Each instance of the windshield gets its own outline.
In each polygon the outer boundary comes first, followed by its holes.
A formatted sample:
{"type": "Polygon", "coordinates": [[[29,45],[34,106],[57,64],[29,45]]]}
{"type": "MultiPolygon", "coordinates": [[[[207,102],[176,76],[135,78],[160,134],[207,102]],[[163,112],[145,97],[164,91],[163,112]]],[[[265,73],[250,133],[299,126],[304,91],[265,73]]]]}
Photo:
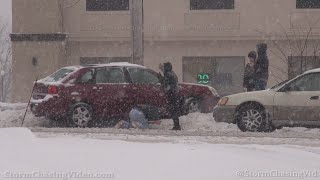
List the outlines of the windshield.
{"type": "Polygon", "coordinates": [[[63,79],[68,75],[73,72],[74,72],[74,69],[68,68],[63,68],[57,71],[56,72],[45,79],[46,82],[57,82],[63,79]]]}
{"type": "Polygon", "coordinates": [[[277,88],[290,81],[293,79],[297,78],[299,76],[296,76],[296,77],[288,79],[284,81],[283,81],[276,85],[269,89],[273,89],[277,88]]]}
{"type": "Polygon", "coordinates": [[[271,89],[273,89],[277,88],[282,85],[289,81],[289,80],[290,79],[286,80],[282,82],[281,82],[278,84],[272,87],[271,89]]]}

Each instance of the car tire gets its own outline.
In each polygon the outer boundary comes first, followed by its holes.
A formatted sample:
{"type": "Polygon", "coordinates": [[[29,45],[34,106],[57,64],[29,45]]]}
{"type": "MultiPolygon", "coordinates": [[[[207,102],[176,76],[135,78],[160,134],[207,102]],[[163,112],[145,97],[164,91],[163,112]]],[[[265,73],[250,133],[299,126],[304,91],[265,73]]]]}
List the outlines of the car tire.
{"type": "Polygon", "coordinates": [[[255,103],[250,103],[242,106],[237,110],[236,115],[236,121],[237,125],[241,131],[246,132],[262,132],[266,130],[266,119],[267,121],[265,109],[260,105],[255,103]]]}
{"type": "Polygon", "coordinates": [[[70,111],[69,114],[69,123],[71,127],[83,127],[81,128],[89,127],[93,122],[93,110],[91,106],[85,103],[77,103],[72,106],[70,111]]]}

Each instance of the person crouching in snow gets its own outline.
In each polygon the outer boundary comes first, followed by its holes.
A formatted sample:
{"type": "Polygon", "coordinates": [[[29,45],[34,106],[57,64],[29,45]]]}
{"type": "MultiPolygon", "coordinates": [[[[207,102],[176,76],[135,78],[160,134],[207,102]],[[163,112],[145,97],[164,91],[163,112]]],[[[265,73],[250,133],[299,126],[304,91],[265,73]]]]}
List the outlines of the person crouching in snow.
{"type": "Polygon", "coordinates": [[[138,129],[149,129],[149,123],[154,122],[152,123],[159,124],[160,122],[159,118],[160,119],[158,111],[154,109],[150,106],[146,105],[137,105],[133,107],[129,114],[129,121],[121,121],[114,127],[120,129],[127,129],[131,128],[138,129]]]}

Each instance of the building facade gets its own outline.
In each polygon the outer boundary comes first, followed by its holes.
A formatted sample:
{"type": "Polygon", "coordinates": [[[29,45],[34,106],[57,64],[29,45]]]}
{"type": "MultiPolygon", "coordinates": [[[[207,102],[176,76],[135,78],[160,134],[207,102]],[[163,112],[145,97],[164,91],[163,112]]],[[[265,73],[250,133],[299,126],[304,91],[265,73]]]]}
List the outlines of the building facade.
{"type": "MultiPolygon", "coordinates": [[[[158,71],[158,64],[167,61],[172,62],[180,81],[207,84],[216,88],[221,95],[235,93],[243,91],[242,87],[244,66],[248,52],[255,50],[256,43],[265,42],[269,45],[268,53],[270,61],[270,75],[268,86],[272,86],[280,81],[296,75],[307,69],[319,67],[318,59],[320,47],[319,39],[320,35],[320,0],[305,1],[301,0],[144,0],[143,4],[144,16],[144,65],[158,71]]],[[[131,61],[131,32],[129,0],[12,0],[13,12],[13,32],[11,36],[13,51],[13,82],[12,101],[17,102],[26,102],[32,90],[32,84],[36,79],[49,75],[61,67],[69,65],[131,61]]]]}

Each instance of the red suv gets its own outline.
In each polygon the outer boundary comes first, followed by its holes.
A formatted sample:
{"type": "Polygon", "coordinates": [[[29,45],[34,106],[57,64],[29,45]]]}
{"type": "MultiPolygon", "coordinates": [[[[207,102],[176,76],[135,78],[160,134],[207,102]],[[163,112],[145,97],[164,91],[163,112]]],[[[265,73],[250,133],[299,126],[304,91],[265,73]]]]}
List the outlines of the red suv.
{"type": "MultiPolygon", "coordinates": [[[[112,63],[108,64],[103,64],[65,67],[61,69],[49,76],[36,82],[35,85],[30,107],[34,115],[39,116],[44,116],[52,120],[62,119],[67,120],[74,126],[83,127],[87,126],[89,122],[99,119],[117,118],[121,119],[126,118],[130,110],[137,104],[149,105],[157,108],[163,118],[168,117],[167,104],[167,100],[164,89],[160,83],[160,79],[159,74],[143,66],[127,63],[112,63]]],[[[206,112],[210,112],[220,99],[214,88],[207,86],[194,84],[180,83],[180,87],[179,91],[180,97],[184,97],[184,112],[188,113],[196,111],[206,112]]]]}

